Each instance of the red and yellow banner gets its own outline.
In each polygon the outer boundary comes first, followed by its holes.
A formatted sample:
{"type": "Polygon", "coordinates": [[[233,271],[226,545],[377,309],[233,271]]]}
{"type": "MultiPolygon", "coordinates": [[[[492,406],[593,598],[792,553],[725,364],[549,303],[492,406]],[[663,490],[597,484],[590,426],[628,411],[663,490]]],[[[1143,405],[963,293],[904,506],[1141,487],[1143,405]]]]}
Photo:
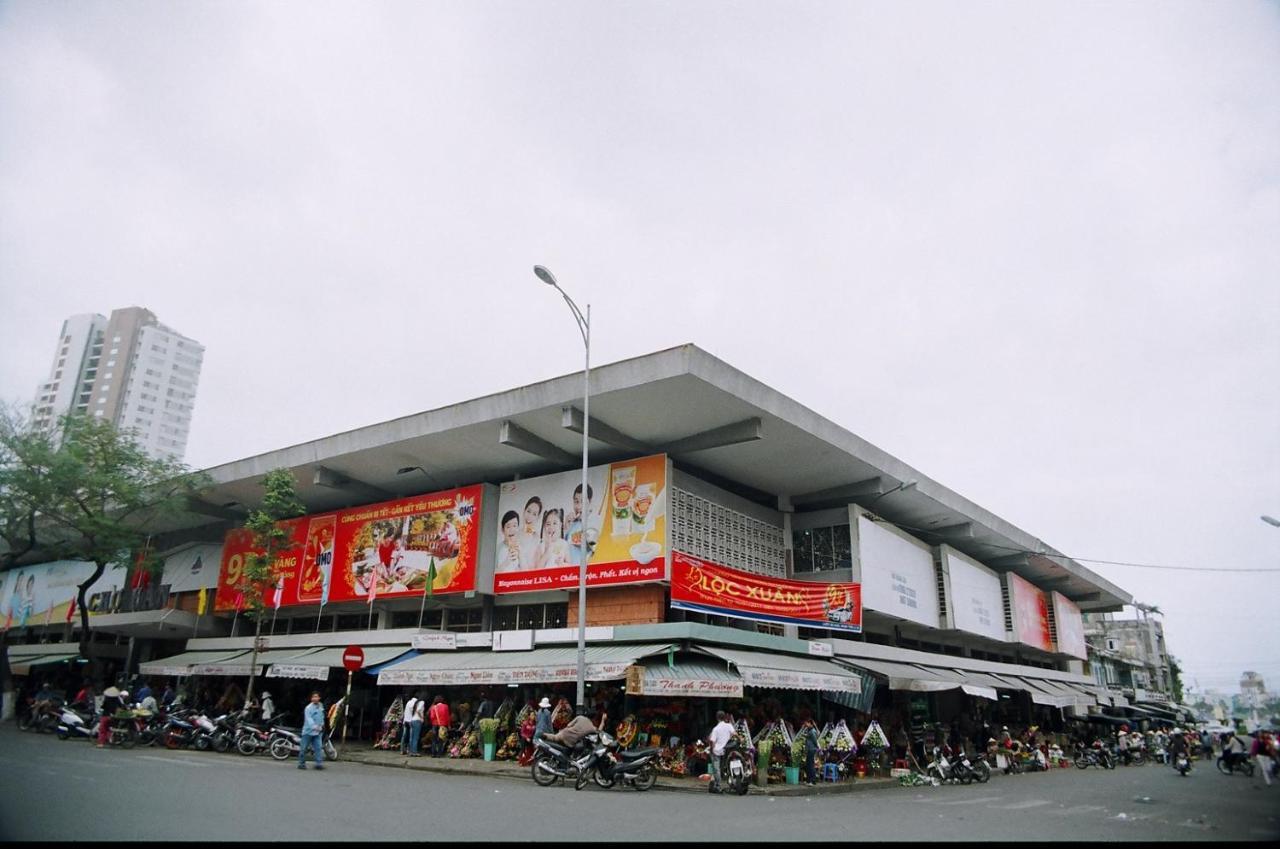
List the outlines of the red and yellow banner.
{"type": "Polygon", "coordinates": [[[679,552],[672,552],[671,607],[747,619],[819,627],[850,632],[861,632],[861,585],[856,583],[822,583],[794,581],[750,573],[713,563],[679,552]]]}
{"type": "MultiPolygon", "coordinates": [[[[476,589],[476,557],[480,516],[481,487],[477,485],[280,522],[290,533],[294,546],[275,561],[276,578],[283,578],[280,607],[368,600],[372,584],[375,598],[421,596],[434,569],[433,593],[458,593],[476,589]]],[[[246,557],[252,552],[248,531],[234,528],[226,536],[214,610],[235,611],[246,557]]],[[[274,606],[274,580],[264,590],[266,604],[274,606]]]]}

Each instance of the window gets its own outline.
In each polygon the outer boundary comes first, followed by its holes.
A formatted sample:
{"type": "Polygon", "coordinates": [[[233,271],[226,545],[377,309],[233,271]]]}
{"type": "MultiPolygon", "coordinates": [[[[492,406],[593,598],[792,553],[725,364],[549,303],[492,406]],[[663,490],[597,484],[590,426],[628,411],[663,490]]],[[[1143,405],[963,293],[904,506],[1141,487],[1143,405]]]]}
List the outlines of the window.
{"type": "Polygon", "coordinates": [[[794,569],[795,573],[831,571],[837,569],[852,568],[850,531],[848,524],[835,526],[793,531],[793,555],[794,569]]]}
{"type": "Polygon", "coordinates": [[[482,624],[482,608],[477,607],[465,609],[452,609],[448,611],[447,622],[445,630],[455,632],[477,632],[481,630],[482,624]]]}
{"type": "Polygon", "coordinates": [[[360,614],[346,614],[336,616],[335,631],[348,631],[365,630],[368,625],[368,617],[360,614]]]}
{"type": "MultiPolygon", "coordinates": [[[[392,612],[390,628],[418,628],[420,611],[414,610],[392,612]]],[[[442,611],[439,609],[421,611],[421,628],[439,630],[442,619],[442,611]]],[[[363,621],[367,624],[367,616],[363,621]]],[[[364,628],[365,623],[359,627],[364,628]]]]}

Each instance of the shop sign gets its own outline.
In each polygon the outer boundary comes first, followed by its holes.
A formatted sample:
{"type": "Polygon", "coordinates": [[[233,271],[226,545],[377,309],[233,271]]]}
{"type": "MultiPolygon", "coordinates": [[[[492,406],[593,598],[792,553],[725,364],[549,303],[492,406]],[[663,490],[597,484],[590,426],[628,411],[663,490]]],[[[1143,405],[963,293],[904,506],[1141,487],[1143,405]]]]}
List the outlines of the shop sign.
{"type": "Polygon", "coordinates": [[[743,694],[743,684],[741,680],[706,679],[696,678],[671,678],[660,675],[648,675],[644,666],[634,665],[627,669],[625,691],[628,695],[701,697],[718,698],[741,698],[743,694]]]}
{"type": "Polygon", "coordinates": [[[271,665],[266,677],[271,678],[303,679],[314,680],[327,680],[330,670],[329,666],[314,666],[295,664],[282,664],[278,663],[271,665]]]}
{"type": "Polygon", "coordinates": [[[457,650],[457,633],[434,633],[432,634],[419,634],[411,636],[411,648],[418,650],[457,650]]]}
{"type": "Polygon", "coordinates": [[[1057,651],[1080,659],[1087,659],[1087,646],[1085,641],[1082,615],[1078,607],[1062,594],[1056,591],[1050,591],[1050,601],[1053,610],[1057,641],[1057,651]]]}
{"type": "MultiPolygon", "coordinates": [[[[378,680],[379,685],[428,685],[451,686],[535,683],[549,683],[577,681],[577,667],[576,663],[566,666],[540,666],[484,669],[413,670],[398,670],[393,667],[380,673],[378,680]]],[[[624,679],[628,663],[623,662],[586,664],[585,679],[595,681],[624,679]]]]}
{"type": "MultiPolygon", "coordinates": [[[[201,664],[191,666],[188,674],[193,675],[228,676],[246,676],[250,674],[250,667],[247,663],[242,665],[232,664],[201,664]]],[[[254,676],[262,675],[262,666],[254,666],[253,671],[254,676]]]]}
{"type": "Polygon", "coordinates": [[[817,673],[766,669],[758,667],[739,667],[738,671],[747,686],[787,689],[822,690],[858,694],[861,690],[860,680],[856,677],[847,677],[817,673]]]}
{"type": "Polygon", "coordinates": [[[533,649],[533,630],[515,630],[511,631],[497,631],[493,632],[492,647],[493,651],[527,651],[533,649]]]}
{"type": "MultiPolygon", "coordinates": [[[[273,573],[281,580],[279,606],[318,605],[349,601],[369,602],[371,593],[375,599],[421,597],[430,579],[433,594],[467,593],[476,590],[476,559],[481,507],[481,486],[476,485],[279,522],[290,535],[292,546],[273,563],[273,573]]],[[[243,528],[229,530],[224,544],[214,608],[219,612],[235,611],[247,556],[253,553],[250,534],[243,528]]],[[[263,596],[268,606],[275,606],[275,591],[268,587],[263,596]]]]}
{"type": "Polygon", "coordinates": [[[833,646],[829,643],[813,641],[808,641],[808,653],[813,656],[830,657],[834,654],[833,646]]]}
{"type": "Polygon", "coordinates": [[[570,471],[502,484],[498,504],[499,524],[494,579],[494,594],[573,589],[579,585],[583,533],[588,543],[587,586],[663,581],[667,578],[666,549],[667,456],[653,455],[588,469],[588,496],[583,499],[581,471],[570,471]]]}
{"type": "Polygon", "coordinates": [[[861,631],[861,602],[860,585],[855,583],[826,583],[793,581],[745,572],[697,558],[682,552],[674,552],[672,559],[671,605],[675,608],[761,621],[780,622],[856,633],[861,631]]]}

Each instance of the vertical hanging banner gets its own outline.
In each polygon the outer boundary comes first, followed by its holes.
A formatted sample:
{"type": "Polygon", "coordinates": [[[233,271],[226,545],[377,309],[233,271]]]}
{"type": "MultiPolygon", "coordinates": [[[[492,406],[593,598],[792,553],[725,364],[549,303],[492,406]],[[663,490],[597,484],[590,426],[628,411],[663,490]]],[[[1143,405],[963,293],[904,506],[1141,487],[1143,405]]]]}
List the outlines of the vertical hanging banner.
{"type": "Polygon", "coordinates": [[[667,455],[654,455],[587,469],[588,493],[582,493],[582,472],[577,470],[502,484],[499,499],[499,534],[494,579],[494,594],[571,589],[578,587],[583,533],[589,543],[587,585],[592,586],[665,580],[666,572],[667,455]]]}
{"type": "Polygon", "coordinates": [[[1013,640],[1042,650],[1052,652],[1054,648],[1049,622],[1048,604],[1044,593],[1036,586],[1012,572],[1006,572],[1004,577],[1008,591],[1008,599],[1013,627],[1013,640]]]}
{"type": "MultiPolygon", "coordinates": [[[[432,595],[476,590],[476,556],[480,518],[481,486],[475,485],[281,522],[288,531],[294,546],[274,564],[275,576],[283,579],[281,606],[311,605],[386,597],[417,597],[424,594],[433,569],[432,595]]],[[[252,551],[248,532],[238,528],[227,533],[214,608],[219,612],[235,610],[236,587],[242,577],[245,559],[252,551]]],[[[267,587],[268,600],[273,601],[272,588],[267,587]]]]}
{"type": "Polygon", "coordinates": [[[801,625],[856,633],[861,632],[861,586],[855,583],[829,583],[793,581],[741,571],[687,555],[677,551],[672,555],[671,607],[752,620],[801,625]]]}

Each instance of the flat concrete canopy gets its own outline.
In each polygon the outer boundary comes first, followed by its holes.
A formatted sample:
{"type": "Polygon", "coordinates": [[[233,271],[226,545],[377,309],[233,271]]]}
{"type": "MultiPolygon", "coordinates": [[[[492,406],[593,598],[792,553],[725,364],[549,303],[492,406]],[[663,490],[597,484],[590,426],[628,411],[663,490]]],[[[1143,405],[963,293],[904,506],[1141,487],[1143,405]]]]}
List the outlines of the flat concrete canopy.
{"type": "MultiPolygon", "coordinates": [[[[1014,571],[1042,588],[1060,591],[1085,611],[1119,610],[1132,596],[1035,538],[825,418],[691,344],[591,369],[590,461],[593,466],[651,452],[667,452],[680,469],[758,503],[777,509],[780,495],[792,499],[797,513],[876,498],[875,512],[933,543],[945,542],[999,571],[1014,571]],[[914,480],[915,487],[896,491],[898,485],[914,480]]],[[[262,497],[261,479],[270,469],[287,468],[295,472],[299,494],[311,512],[319,512],[480,482],[498,483],[581,467],[582,376],[580,372],[208,468],[214,483],[190,514],[154,532],[170,532],[171,544],[193,539],[220,541],[223,531],[262,497]]]]}

